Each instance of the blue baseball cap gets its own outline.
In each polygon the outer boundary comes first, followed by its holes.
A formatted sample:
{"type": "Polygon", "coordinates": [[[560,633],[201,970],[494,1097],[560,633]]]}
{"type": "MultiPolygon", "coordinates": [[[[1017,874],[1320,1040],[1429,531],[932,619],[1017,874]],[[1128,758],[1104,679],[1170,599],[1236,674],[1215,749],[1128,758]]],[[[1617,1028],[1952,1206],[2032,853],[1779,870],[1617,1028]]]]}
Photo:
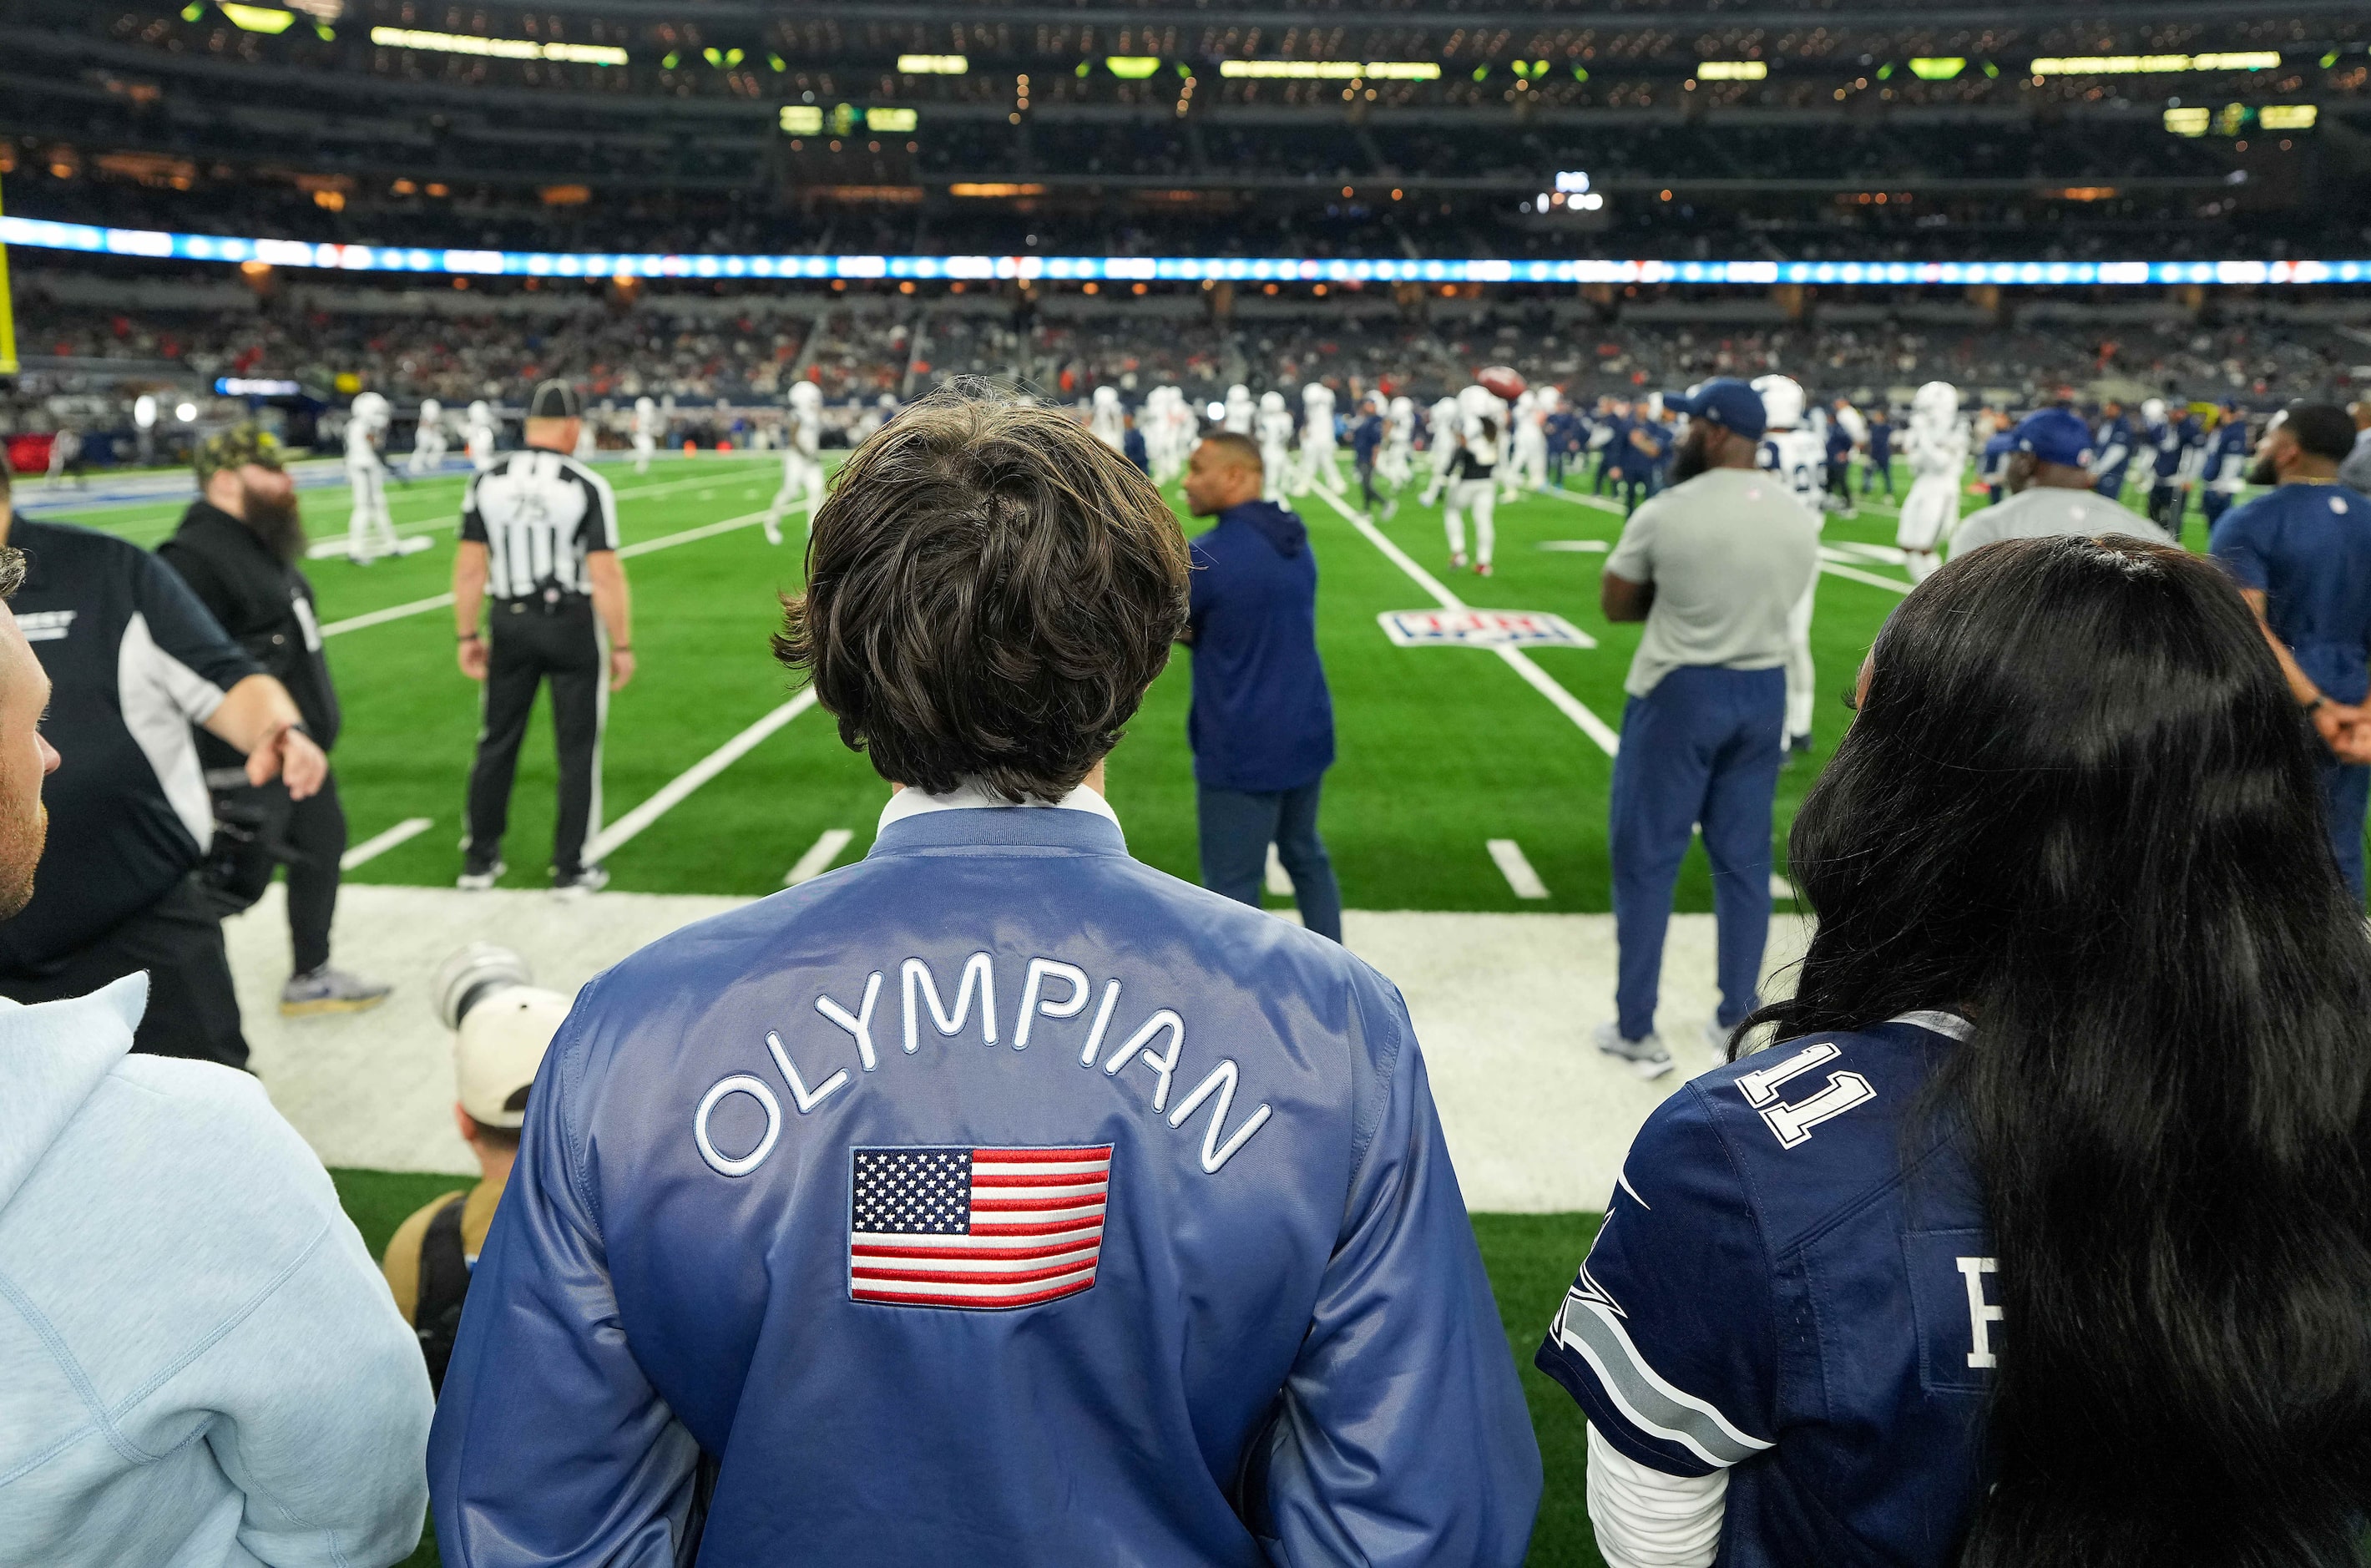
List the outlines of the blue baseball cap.
{"type": "Polygon", "coordinates": [[[1720,377],[1705,382],[1688,394],[1664,393],[1662,402],[1667,410],[1711,421],[1734,434],[1750,438],[1758,438],[1765,434],[1767,422],[1762,397],[1745,381],[1731,377],[1720,377]]]}
{"type": "Polygon", "coordinates": [[[2027,415],[2012,431],[2013,450],[2033,455],[2039,461],[2078,469],[2087,466],[2093,455],[2092,436],[2088,426],[2078,415],[2065,408],[2048,408],[2027,415]]]}

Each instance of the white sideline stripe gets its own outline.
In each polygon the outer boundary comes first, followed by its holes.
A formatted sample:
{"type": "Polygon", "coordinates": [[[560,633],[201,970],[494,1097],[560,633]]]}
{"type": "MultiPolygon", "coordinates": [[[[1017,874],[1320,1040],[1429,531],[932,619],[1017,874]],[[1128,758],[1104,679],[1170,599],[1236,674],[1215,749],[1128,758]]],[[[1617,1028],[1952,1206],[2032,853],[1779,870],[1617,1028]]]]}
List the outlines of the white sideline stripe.
{"type": "Polygon", "coordinates": [[[1291,897],[1295,890],[1289,876],[1282,865],[1277,847],[1272,841],[1267,847],[1265,877],[1265,889],[1268,894],[1291,897]]]}
{"type": "Polygon", "coordinates": [[[1611,550],[1610,541],[1599,540],[1556,540],[1539,541],[1534,548],[1542,552],[1605,553],[1611,550]]]}
{"type": "Polygon", "coordinates": [[[1518,899],[1537,900],[1548,898],[1550,892],[1524,854],[1517,842],[1509,839],[1493,839],[1486,841],[1487,851],[1518,899]]]}
{"type": "MultiPolygon", "coordinates": [[[[1502,646],[1491,650],[1531,685],[1547,698],[1610,757],[1618,751],[1618,734],[1519,649],[1502,646]]],[[[1371,521],[1321,491],[1315,494],[1347,520],[1444,609],[1463,610],[1469,608],[1373,525],[1371,521]]]]}
{"type": "Polygon", "coordinates": [[[816,703],[816,695],[811,687],[759,719],[663,787],[598,835],[585,852],[586,860],[596,863],[641,833],[677,805],[802,713],[816,703]]]}
{"type": "Polygon", "coordinates": [[[1774,873],[1770,879],[1770,895],[1774,900],[1795,902],[1797,895],[1794,888],[1785,877],[1774,873]]]}
{"type": "Polygon", "coordinates": [[[1526,493],[1526,494],[1547,495],[1575,505],[1593,507],[1619,514],[1624,510],[1621,505],[1595,495],[1582,495],[1552,486],[1526,493]]]}
{"type": "Polygon", "coordinates": [[[1879,563],[1902,566],[1907,563],[1907,552],[1895,547],[1856,541],[1839,541],[1834,544],[1822,547],[1822,554],[1828,558],[1841,561],[1849,558],[1856,558],[1879,563]]]}
{"type": "MultiPolygon", "coordinates": [[[[753,512],[743,516],[620,547],[615,553],[623,559],[696,541],[758,523],[767,516],[764,512],[753,512]]],[[[452,605],[455,598],[450,592],[328,623],[320,628],[320,635],[328,637],[387,622],[452,605]]],[[[799,509],[792,507],[785,516],[794,516],[799,509]]]]}
{"type": "Polygon", "coordinates": [[[341,859],[341,870],[352,870],[406,842],[432,827],[433,819],[425,818],[410,818],[402,820],[387,830],[346,850],[341,859]]]}
{"type": "Polygon", "coordinates": [[[852,830],[842,828],[836,828],[824,831],[810,848],[803,854],[791,868],[784,878],[784,886],[795,886],[819,876],[829,867],[852,839],[852,830]]]}
{"type": "Polygon", "coordinates": [[[1822,558],[1820,566],[1822,572],[1850,580],[1883,588],[1906,596],[1915,586],[1908,582],[1874,574],[1822,558]]]}

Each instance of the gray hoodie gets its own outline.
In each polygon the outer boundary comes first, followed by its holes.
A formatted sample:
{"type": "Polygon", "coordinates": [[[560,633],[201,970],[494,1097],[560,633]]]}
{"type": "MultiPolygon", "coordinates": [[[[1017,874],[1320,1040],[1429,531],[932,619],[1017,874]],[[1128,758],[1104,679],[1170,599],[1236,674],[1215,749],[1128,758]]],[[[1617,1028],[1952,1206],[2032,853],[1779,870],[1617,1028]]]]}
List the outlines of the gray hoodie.
{"type": "Polygon", "coordinates": [[[0,1001],[0,1565],[50,1568],[245,1568],[251,1564],[381,1568],[414,1550],[425,1507],[424,1447],[433,1406],[421,1354],[318,1161],[249,1077],[219,1065],[128,1054],[146,995],[146,977],[135,974],[87,997],[29,1007],[0,1001]]]}

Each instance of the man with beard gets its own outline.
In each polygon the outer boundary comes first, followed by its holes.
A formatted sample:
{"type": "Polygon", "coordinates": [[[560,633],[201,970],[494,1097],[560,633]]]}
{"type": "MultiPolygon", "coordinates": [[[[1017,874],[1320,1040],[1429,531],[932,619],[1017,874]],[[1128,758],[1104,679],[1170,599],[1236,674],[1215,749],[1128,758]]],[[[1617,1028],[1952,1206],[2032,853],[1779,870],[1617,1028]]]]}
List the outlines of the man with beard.
{"type": "Polygon", "coordinates": [[[2276,487],[2229,511],[2214,528],[2209,551],[2233,576],[2261,623],[2292,691],[2332,754],[2323,761],[2323,784],[2332,850],[2358,903],[2365,898],[2365,823],[2371,784],[2371,715],[2362,705],[2371,690],[2371,500],[2338,480],[2339,468],[2354,448],[2354,426],[2345,411],[2333,403],[2296,401],[2273,417],[2258,445],[2250,483],[2276,487]]]}
{"type": "MultiPolygon", "coordinates": [[[[273,436],[249,424],[216,434],[200,444],[194,460],[202,494],[156,552],[179,574],[233,641],[290,692],[314,741],[327,753],[336,741],[341,714],[324,653],[311,585],[297,566],[306,543],[293,485],[273,436]]],[[[239,754],[220,739],[201,733],[198,745],[218,825],[206,878],[231,913],[254,902],[270,884],[276,865],[287,867],[287,909],[293,949],[292,977],[282,989],[281,1012],[291,1016],[364,1010],[382,1003],[390,988],[330,966],[330,931],[348,834],[333,773],[312,796],[294,802],[283,782],[250,785],[239,754]]]]}
{"type": "Polygon", "coordinates": [[[250,784],[282,778],[298,801],[320,788],[328,765],[286,688],[232,643],[172,568],[128,540],[83,528],[14,518],[0,477],[0,543],[22,550],[28,575],[13,603],[16,620],[53,687],[45,730],[65,759],[44,791],[52,828],[31,903],[0,925],[0,995],[29,1005],[86,995],[138,970],[148,972],[147,1007],[137,1022],[133,1050],[243,1065],[248,1057],[215,899],[196,874],[214,830],[212,807],[191,726],[198,726],[243,755],[250,784]]]}
{"type": "Polygon", "coordinates": [[[1638,506],[1605,563],[1600,604],[1608,621],[1646,623],[1625,685],[1628,693],[1613,780],[1609,840],[1618,953],[1617,1017],[1598,1027],[1593,1043],[1648,1079],[1671,1072],[1673,1063],[1655,1027],[1662,953],[1679,866],[1699,823],[1713,873],[1721,999],[1716,1016],[1702,1025],[1706,1043],[1721,1051],[1729,1033],[1754,1007],[1769,920],[1774,796],[1784,753],[1789,611],[1809,593],[1817,568],[1819,524],[1779,475],[1756,469],[1767,421],[1763,397],[1742,381],[1719,377],[1688,396],[1665,395],[1663,406],[1690,417],[1669,488],[1638,506]]]}

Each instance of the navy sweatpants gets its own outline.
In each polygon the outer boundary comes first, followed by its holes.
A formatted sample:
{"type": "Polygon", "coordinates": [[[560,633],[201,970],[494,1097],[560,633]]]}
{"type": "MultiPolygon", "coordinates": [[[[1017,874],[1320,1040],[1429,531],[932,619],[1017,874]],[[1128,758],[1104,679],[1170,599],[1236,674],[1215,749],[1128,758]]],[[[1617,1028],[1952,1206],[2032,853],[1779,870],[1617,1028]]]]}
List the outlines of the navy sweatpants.
{"type": "Polygon", "coordinates": [[[2331,842],[2340,868],[2359,907],[2365,897],[2365,831],[2367,807],[2371,808],[2371,766],[2341,763],[2325,753],[2320,769],[2331,842]]]}
{"type": "Polygon", "coordinates": [[[1783,668],[1744,671],[1687,666],[1666,674],[1648,696],[1628,699],[1611,788],[1610,846],[1618,954],[1617,1010],[1621,1035],[1634,1040],[1653,1032],[1664,946],[1677,876],[1694,827],[1700,823],[1713,874],[1718,955],[1719,1023],[1732,1027],[1758,1005],[1758,979],[1768,934],[1774,799],[1784,752],[1786,680],[1783,668]]]}

